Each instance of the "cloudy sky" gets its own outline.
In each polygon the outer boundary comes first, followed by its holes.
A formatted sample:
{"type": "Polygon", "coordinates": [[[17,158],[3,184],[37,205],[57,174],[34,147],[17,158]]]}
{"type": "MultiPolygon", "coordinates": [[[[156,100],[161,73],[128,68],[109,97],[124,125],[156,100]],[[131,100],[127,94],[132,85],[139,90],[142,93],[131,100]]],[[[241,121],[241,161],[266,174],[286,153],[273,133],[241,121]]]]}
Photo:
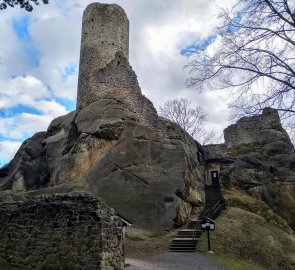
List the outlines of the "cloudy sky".
{"type": "MultiPolygon", "coordinates": [[[[34,8],[33,12],[29,13],[17,7],[8,9],[0,12],[0,108],[3,113],[0,119],[0,139],[2,147],[0,154],[0,165],[4,164],[11,159],[23,141],[38,131],[46,130],[51,120],[58,116],[63,115],[75,109],[76,103],[82,13],[86,6],[93,1],[85,0],[51,0],[49,5],[41,5],[34,8]]],[[[213,129],[220,133],[228,124],[227,119],[229,113],[227,107],[228,95],[221,92],[206,91],[201,93],[195,89],[186,89],[185,84],[188,74],[183,68],[190,60],[191,50],[199,46],[214,46],[212,36],[213,30],[218,22],[217,12],[219,8],[231,7],[233,0],[167,0],[163,1],[155,0],[119,0],[105,1],[101,3],[117,3],[125,9],[130,22],[130,62],[138,77],[139,83],[143,92],[154,104],[157,110],[166,100],[183,97],[188,98],[194,106],[201,106],[208,115],[208,129],[213,129]]]]}

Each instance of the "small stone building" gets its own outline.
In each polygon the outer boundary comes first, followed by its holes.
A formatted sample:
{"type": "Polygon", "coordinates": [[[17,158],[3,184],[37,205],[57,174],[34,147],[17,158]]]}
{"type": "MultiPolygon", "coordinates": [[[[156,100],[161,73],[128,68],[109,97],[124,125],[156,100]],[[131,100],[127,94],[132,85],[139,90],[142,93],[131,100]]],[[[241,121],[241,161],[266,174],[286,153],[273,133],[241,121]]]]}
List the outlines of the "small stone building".
{"type": "Polygon", "coordinates": [[[220,164],[220,159],[226,155],[226,148],[225,144],[211,144],[209,145],[205,145],[204,148],[204,152],[206,163],[205,171],[205,175],[206,185],[215,185],[219,186],[220,164]]]}
{"type": "MultiPolygon", "coordinates": [[[[23,198],[14,201],[8,200],[0,202],[0,233],[1,237],[0,252],[0,269],[11,270],[21,269],[64,270],[85,269],[90,270],[105,269],[103,270],[124,269],[122,223],[121,218],[115,213],[113,209],[107,206],[102,202],[90,195],[74,194],[56,194],[54,195],[46,195],[23,198]]],[[[10,194],[7,198],[15,195],[10,194]]],[[[3,193],[2,198],[6,196],[3,193]]]]}

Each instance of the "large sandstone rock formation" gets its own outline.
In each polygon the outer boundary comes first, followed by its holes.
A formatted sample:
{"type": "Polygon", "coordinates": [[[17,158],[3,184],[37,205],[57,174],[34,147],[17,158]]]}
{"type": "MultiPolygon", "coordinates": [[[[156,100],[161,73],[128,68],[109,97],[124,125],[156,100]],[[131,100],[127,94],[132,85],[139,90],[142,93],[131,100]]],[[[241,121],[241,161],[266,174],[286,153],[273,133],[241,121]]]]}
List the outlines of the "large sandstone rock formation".
{"type": "Polygon", "coordinates": [[[203,199],[204,160],[200,145],[195,141],[178,126],[159,117],[151,102],[142,95],[134,72],[128,62],[128,20],[123,10],[118,5],[107,5],[95,3],[88,6],[83,17],[82,38],[77,110],[66,115],[53,120],[46,133],[38,133],[24,143],[12,161],[0,171],[0,190],[23,191],[48,186],[54,186],[75,181],[85,181],[88,185],[88,189],[133,223],[137,227],[153,233],[160,233],[170,229],[175,225],[181,225],[186,221],[192,207],[199,205],[203,199]]]}
{"type": "Polygon", "coordinates": [[[250,117],[243,117],[237,123],[230,126],[224,130],[225,144],[219,146],[218,152],[216,146],[207,146],[206,156],[215,156],[219,159],[220,165],[221,183],[224,189],[240,189],[266,202],[272,209],[276,213],[285,219],[294,231],[295,225],[295,155],[294,148],[287,133],[282,127],[279,116],[277,111],[266,107],[261,115],[250,117]],[[213,154],[211,149],[215,150],[213,154]]]}

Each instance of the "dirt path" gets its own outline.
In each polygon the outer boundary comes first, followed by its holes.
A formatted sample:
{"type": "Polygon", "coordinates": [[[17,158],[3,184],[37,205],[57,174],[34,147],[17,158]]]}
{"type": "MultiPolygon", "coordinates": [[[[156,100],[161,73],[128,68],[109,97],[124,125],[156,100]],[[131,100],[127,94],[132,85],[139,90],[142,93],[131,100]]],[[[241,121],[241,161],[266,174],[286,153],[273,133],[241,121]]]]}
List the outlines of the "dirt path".
{"type": "Polygon", "coordinates": [[[216,262],[211,258],[210,254],[207,254],[195,252],[196,253],[167,253],[159,255],[149,257],[141,258],[126,258],[125,263],[126,263],[125,270],[152,270],[156,269],[159,270],[165,269],[174,270],[226,270],[226,267],[216,262]]]}

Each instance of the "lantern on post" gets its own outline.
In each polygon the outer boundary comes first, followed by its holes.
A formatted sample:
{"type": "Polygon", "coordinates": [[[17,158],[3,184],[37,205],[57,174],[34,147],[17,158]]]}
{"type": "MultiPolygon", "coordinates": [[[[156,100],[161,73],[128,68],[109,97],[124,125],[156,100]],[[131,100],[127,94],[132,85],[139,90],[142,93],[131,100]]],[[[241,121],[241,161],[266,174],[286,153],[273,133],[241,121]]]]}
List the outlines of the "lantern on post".
{"type": "Polygon", "coordinates": [[[215,223],[212,219],[208,218],[206,218],[206,219],[202,221],[201,226],[202,230],[207,230],[208,245],[208,249],[209,253],[211,251],[210,240],[210,230],[215,230],[215,223]]]}

